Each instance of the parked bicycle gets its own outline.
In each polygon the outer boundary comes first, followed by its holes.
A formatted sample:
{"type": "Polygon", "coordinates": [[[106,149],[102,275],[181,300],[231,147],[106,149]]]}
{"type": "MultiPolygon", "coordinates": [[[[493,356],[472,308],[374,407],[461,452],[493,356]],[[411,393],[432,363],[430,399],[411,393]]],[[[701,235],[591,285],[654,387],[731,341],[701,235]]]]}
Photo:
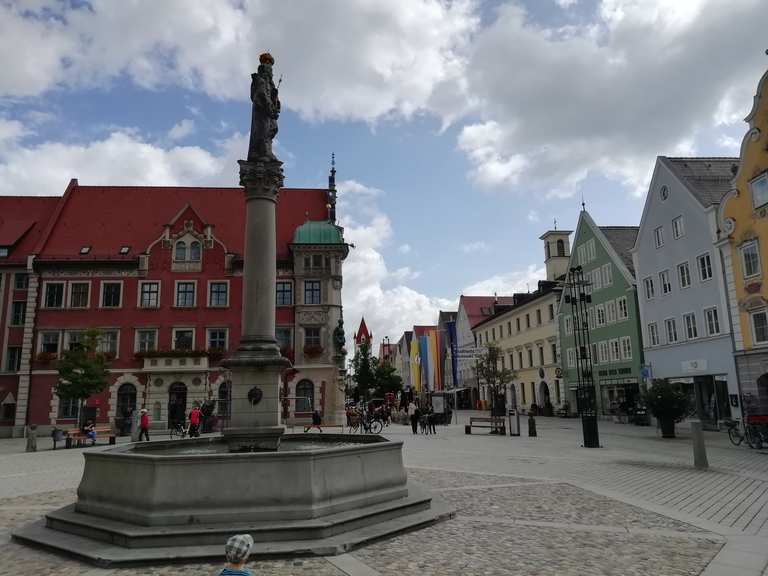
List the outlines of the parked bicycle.
{"type": "Polygon", "coordinates": [[[381,433],[383,426],[381,420],[372,417],[367,414],[361,414],[356,412],[350,416],[350,421],[349,423],[350,433],[358,433],[356,432],[371,434],[377,434],[381,433]]]}
{"type": "Polygon", "coordinates": [[[762,415],[746,415],[747,422],[742,433],[740,429],[741,426],[739,421],[731,420],[725,420],[724,423],[728,430],[729,440],[736,446],[740,446],[745,439],[750,447],[754,449],[761,449],[764,445],[768,446],[768,416],[762,415]]]}
{"type": "Polygon", "coordinates": [[[186,438],[189,432],[189,426],[184,422],[177,422],[170,428],[170,439],[181,439],[186,438]]]}

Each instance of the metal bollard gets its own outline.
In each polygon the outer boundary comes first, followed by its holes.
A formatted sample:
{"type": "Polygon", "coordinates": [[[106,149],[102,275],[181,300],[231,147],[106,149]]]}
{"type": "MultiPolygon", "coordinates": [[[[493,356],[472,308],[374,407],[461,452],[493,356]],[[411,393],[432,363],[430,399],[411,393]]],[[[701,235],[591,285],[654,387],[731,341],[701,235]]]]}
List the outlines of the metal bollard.
{"type": "Polygon", "coordinates": [[[702,428],[702,424],[700,420],[690,420],[694,457],[694,466],[698,469],[708,469],[708,461],[702,428]]]}
{"type": "Polygon", "coordinates": [[[528,436],[531,437],[537,437],[536,422],[534,417],[533,414],[529,413],[528,422],[528,436]]]}

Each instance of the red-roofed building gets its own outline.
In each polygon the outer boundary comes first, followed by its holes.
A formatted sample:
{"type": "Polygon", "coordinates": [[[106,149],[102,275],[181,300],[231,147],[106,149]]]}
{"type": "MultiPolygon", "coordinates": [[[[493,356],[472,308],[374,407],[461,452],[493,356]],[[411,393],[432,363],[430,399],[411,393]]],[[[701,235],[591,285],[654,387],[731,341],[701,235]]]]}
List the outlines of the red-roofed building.
{"type": "MultiPolygon", "coordinates": [[[[14,421],[17,430],[26,423],[67,427],[75,423],[77,406],[61,400],[52,392],[57,379],[56,357],[65,349],[76,344],[88,328],[100,329],[103,350],[113,355],[109,388],[86,403],[97,422],[119,421],[131,410],[146,404],[155,427],[165,427],[186,416],[194,401],[220,399],[221,416],[226,417],[227,375],[218,362],[238,346],[240,338],[245,204],[242,188],[80,186],[74,179],[60,199],[24,199],[47,205],[48,211],[21,208],[9,213],[5,209],[21,203],[19,199],[0,196],[0,242],[20,236],[4,260],[16,262],[16,271],[29,273],[28,292],[13,295],[14,299],[26,296],[25,322],[31,330],[22,344],[15,371],[5,370],[18,383],[12,391],[16,401],[14,421]]],[[[338,372],[334,358],[333,331],[341,317],[342,263],[349,250],[335,221],[335,190],[331,189],[281,189],[277,204],[277,294],[276,335],[284,353],[298,370],[289,384],[290,417],[303,420],[315,409],[323,411],[326,387],[337,383],[338,372]]],[[[0,268],[2,293],[6,299],[11,275],[0,268]]],[[[17,354],[3,341],[4,369],[9,368],[8,357],[17,354]]]]}
{"type": "Polygon", "coordinates": [[[360,345],[365,341],[370,345],[372,342],[373,335],[369,331],[365,322],[364,317],[362,317],[359,327],[353,337],[355,346],[355,353],[360,345]]]}

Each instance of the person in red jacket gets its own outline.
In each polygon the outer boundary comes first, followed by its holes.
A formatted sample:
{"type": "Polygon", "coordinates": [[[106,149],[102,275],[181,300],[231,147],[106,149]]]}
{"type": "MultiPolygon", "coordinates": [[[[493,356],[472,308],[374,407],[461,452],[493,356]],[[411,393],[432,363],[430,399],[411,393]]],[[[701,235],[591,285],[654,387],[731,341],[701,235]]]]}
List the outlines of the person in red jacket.
{"type": "Polygon", "coordinates": [[[200,429],[199,431],[201,416],[201,412],[198,406],[194,405],[189,415],[190,426],[189,433],[190,437],[198,437],[200,434],[200,429]]]}
{"type": "Polygon", "coordinates": [[[150,419],[147,410],[143,407],[140,412],[141,413],[140,420],[140,431],[138,440],[141,441],[143,436],[148,442],[150,440],[149,435],[150,419]]]}

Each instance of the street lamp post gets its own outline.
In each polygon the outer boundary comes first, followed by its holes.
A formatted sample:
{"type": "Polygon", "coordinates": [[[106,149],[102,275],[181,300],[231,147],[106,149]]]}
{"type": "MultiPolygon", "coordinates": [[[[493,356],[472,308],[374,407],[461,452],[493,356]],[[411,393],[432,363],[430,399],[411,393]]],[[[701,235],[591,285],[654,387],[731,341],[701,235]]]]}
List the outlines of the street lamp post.
{"type": "Polygon", "coordinates": [[[584,280],[584,273],[580,265],[569,270],[566,287],[565,303],[571,305],[573,324],[573,330],[576,354],[577,394],[577,409],[582,421],[583,437],[583,446],[587,448],[596,448],[600,446],[597,419],[597,411],[590,340],[587,306],[592,300],[591,295],[588,291],[590,283],[584,280]]]}

